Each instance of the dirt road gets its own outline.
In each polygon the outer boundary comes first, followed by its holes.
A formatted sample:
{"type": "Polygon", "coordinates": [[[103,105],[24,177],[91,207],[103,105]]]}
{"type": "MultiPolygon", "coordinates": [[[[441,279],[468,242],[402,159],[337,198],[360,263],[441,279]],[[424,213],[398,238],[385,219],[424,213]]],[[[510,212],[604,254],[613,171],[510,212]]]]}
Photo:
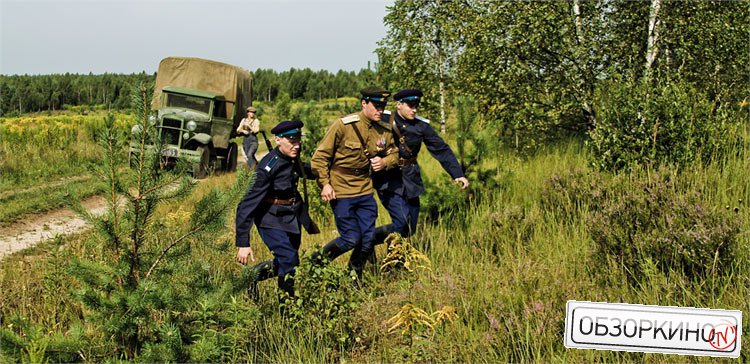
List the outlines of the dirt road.
{"type": "MultiPolygon", "coordinates": [[[[89,228],[86,222],[70,209],[64,208],[41,214],[28,216],[19,221],[0,228],[0,260],[13,253],[30,247],[40,242],[53,238],[57,235],[67,235],[81,232],[89,228]]],[[[104,213],[107,207],[105,199],[99,196],[95,196],[82,201],[82,205],[95,216],[104,213]]],[[[238,158],[238,166],[244,166],[247,160],[243,152],[238,158]]],[[[256,158],[261,159],[267,152],[256,153],[256,158]]]]}
{"type": "MultiPolygon", "coordinates": [[[[54,237],[57,235],[64,235],[77,233],[83,231],[88,228],[86,222],[70,209],[65,208],[38,215],[29,216],[8,226],[0,227],[0,261],[6,256],[15,252],[32,246],[38,243],[54,237]]],[[[95,196],[82,201],[82,204],[87,210],[96,215],[106,211],[106,204],[104,198],[99,196],[95,196]]]]}

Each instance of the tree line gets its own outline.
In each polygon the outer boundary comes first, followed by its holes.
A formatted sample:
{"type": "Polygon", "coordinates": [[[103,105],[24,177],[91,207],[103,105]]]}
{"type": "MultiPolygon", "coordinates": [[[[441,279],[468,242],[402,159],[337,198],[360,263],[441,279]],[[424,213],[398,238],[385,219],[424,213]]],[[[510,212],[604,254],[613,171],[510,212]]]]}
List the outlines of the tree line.
{"type": "MultiPolygon", "coordinates": [[[[154,81],[156,74],[141,73],[119,74],[107,73],[98,75],[90,74],[12,75],[0,75],[0,116],[12,116],[32,112],[60,110],[70,106],[101,105],[114,109],[125,109],[130,107],[130,87],[142,81],[154,81]]],[[[258,69],[253,74],[253,100],[272,102],[283,93],[293,100],[317,100],[349,96],[356,97],[361,89],[375,82],[376,72],[368,68],[355,71],[338,70],[335,74],[326,70],[314,71],[308,68],[300,69],[293,68],[280,72],[270,69],[258,69]]]]}
{"type": "Polygon", "coordinates": [[[253,74],[253,99],[258,101],[273,102],[282,92],[287,94],[292,100],[318,100],[348,96],[357,97],[361,89],[374,84],[377,78],[375,71],[368,68],[359,70],[358,72],[341,70],[335,73],[324,70],[314,71],[308,68],[300,69],[292,68],[287,71],[279,72],[269,69],[257,69],[253,74]]]}
{"type": "Polygon", "coordinates": [[[103,105],[115,109],[121,109],[129,107],[130,85],[142,80],[152,80],[154,76],[144,72],[131,74],[115,74],[107,73],[99,75],[84,74],[20,75],[0,75],[0,116],[14,116],[30,112],[49,111],[59,110],[69,106],[92,105],[103,105]]]}

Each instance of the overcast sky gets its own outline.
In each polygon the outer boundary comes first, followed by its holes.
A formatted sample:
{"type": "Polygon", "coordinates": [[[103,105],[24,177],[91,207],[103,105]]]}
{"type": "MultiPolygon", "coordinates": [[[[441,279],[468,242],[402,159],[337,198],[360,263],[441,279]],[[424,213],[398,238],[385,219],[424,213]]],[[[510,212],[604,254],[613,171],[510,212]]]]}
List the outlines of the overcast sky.
{"type": "Polygon", "coordinates": [[[0,74],[105,73],[155,72],[160,60],[168,56],[185,56],[205,58],[236,65],[252,71],[258,68],[270,68],[280,71],[293,67],[330,70],[359,70],[377,62],[374,50],[385,35],[383,19],[392,0],[276,0],[213,1],[209,0],[88,0],[0,0],[0,74]]]}

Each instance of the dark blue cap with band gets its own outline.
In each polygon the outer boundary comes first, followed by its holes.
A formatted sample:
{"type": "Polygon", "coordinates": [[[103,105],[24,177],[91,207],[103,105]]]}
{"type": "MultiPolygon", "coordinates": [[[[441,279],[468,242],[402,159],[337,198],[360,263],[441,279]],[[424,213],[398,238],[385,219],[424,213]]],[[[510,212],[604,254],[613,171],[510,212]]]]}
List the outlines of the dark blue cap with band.
{"type": "Polygon", "coordinates": [[[295,120],[291,121],[287,120],[281,122],[271,129],[271,133],[279,137],[286,137],[295,135],[300,137],[302,134],[302,127],[305,125],[300,121],[295,120]]]}
{"type": "Polygon", "coordinates": [[[394,96],[395,100],[400,102],[415,101],[419,101],[423,94],[419,89],[404,89],[397,92],[394,96]]]}

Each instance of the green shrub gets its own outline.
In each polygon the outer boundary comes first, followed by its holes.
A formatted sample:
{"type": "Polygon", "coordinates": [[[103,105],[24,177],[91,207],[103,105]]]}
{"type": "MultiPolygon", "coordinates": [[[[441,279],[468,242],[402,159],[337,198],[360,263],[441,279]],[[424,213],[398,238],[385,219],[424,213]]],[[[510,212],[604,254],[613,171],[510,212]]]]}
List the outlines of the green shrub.
{"type": "Polygon", "coordinates": [[[631,180],[620,178],[611,183],[609,197],[602,201],[601,210],[593,212],[587,219],[587,229],[597,246],[593,264],[606,270],[608,261],[613,260],[626,270],[627,276],[634,282],[640,281],[645,275],[645,262],[652,261],[658,270],[666,274],[677,273],[692,279],[704,278],[709,275],[726,273],[734,262],[739,234],[739,221],[736,213],[705,204],[697,192],[680,193],[675,186],[674,176],[666,170],[661,170],[650,175],[643,176],[644,172],[632,174],[631,180]]]}
{"type": "Polygon", "coordinates": [[[309,256],[305,256],[296,270],[295,285],[295,292],[297,297],[282,304],[291,327],[294,331],[303,335],[310,334],[314,336],[321,347],[336,348],[349,348],[356,341],[354,313],[362,301],[362,297],[356,290],[356,276],[334,264],[321,265],[312,263],[309,256]]]}
{"type": "Polygon", "coordinates": [[[436,181],[429,179],[424,179],[425,191],[420,199],[421,210],[420,215],[425,217],[429,222],[441,220],[444,222],[456,220],[457,223],[463,223],[471,202],[470,195],[473,191],[468,192],[459,190],[456,186],[451,185],[450,179],[446,177],[440,176],[441,178],[436,181]]]}
{"type": "Polygon", "coordinates": [[[311,101],[295,109],[291,119],[299,120],[304,123],[305,135],[302,139],[302,151],[301,155],[303,160],[309,160],[315,151],[318,144],[325,134],[328,124],[323,118],[321,112],[314,102],[311,101]]]}
{"type": "Polygon", "coordinates": [[[278,121],[286,120],[292,117],[292,106],[291,99],[287,93],[282,91],[277,98],[275,102],[275,108],[276,114],[278,121]]]}
{"type": "Polygon", "coordinates": [[[598,92],[599,113],[595,128],[590,133],[591,140],[589,144],[592,150],[592,164],[599,169],[618,170],[631,168],[635,164],[654,166],[672,164],[683,167],[697,159],[708,161],[720,154],[725,141],[729,122],[733,113],[727,108],[711,101],[707,95],[687,82],[674,82],[653,86],[642,83],[618,81],[613,81],[604,85],[598,92]]]}
{"type": "MultiPolygon", "coordinates": [[[[495,132],[490,129],[487,122],[477,117],[476,100],[469,97],[457,97],[454,102],[457,115],[456,142],[455,155],[469,181],[476,181],[481,183],[473,182],[468,191],[462,191],[451,185],[452,182],[441,168],[440,176],[436,179],[423,178],[425,192],[422,197],[421,204],[423,215],[429,219],[450,219],[458,217],[458,222],[463,224],[467,209],[471,204],[476,205],[488,198],[499,189],[504,188],[503,183],[507,173],[501,166],[495,165],[489,168],[485,166],[484,162],[497,152],[491,148],[497,147],[495,132]]],[[[423,169],[422,174],[428,175],[423,169]]]]}
{"type": "Polygon", "coordinates": [[[482,175],[482,161],[492,154],[491,147],[497,145],[495,136],[484,120],[477,118],[476,102],[473,98],[460,96],[456,98],[454,102],[456,108],[457,118],[456,143],[457,142],[456,155],[464,171],[467,175],[476,170],[477,174],[482,175]]]}

